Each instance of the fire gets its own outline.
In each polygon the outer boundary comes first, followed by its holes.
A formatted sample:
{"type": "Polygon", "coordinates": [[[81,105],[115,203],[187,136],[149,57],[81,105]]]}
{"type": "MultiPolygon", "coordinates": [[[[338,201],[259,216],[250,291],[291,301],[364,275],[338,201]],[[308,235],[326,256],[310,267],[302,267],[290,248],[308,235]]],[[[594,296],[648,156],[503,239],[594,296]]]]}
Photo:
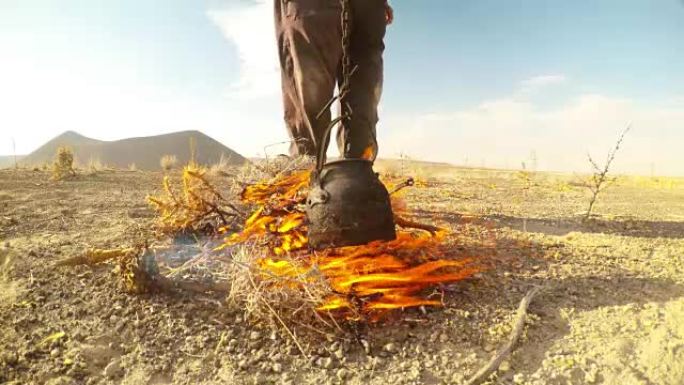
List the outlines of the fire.
{"type": "Polygon", "coordinates": [[[371,160],[373,160],[375,154],[374,147],[373,145],[369,145],[369,146],[365,148],[361,156],[362,159],[371,160]]]}
{"type": "MultiPolygon", "coordinates": [[[[268,182],[247,187],[242,194],[243,201],[257,205],[256,210],[246,221],[242,232],[228,236],[220,249],[251,240],[267,247],[267,256],[256,261],[264,276],[282,278],[287,281],[305,283],[316,276],[323,277],[329,287],[329,294],[317,307],[317,311],[326,311],[357,319],[366,315],[380,315],[389,310],[421,306],[442,306],[441,300],[426,298],[422,295],[428,288],[461,280],[477,272],[478,268],[473,266],[471,259],[451,260],[442,258],[447,231],[442,230],[434,233],[399,230],[394,241],[376,241],[365,245],[330,249],[320,252],[309,251],[308,246],[306,218],[303,209],[310,175],[310,171],[299,171],[268,182]]],[[[401,199],[393,199],[393,206],[404,213],[406,209],[401,199]]]]}

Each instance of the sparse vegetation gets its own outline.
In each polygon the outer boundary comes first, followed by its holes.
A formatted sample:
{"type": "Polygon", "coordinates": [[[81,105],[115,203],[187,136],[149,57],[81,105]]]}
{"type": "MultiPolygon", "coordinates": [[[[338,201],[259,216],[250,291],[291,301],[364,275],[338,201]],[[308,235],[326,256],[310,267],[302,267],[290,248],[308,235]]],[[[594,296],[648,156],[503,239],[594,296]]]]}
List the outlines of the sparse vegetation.
{"type": "MultiPolygon", "coordinates": [[[[306,320],[304,307],[293,320],[285,318],[297,306],[318,303],[291,290],[274,290],[255,262],[261,255],[259,245],[238,245],[225,249],[220,261],[212,251],[220,239],[198,235],[199,242],[177,234],[130,260],[132,270],[119,257],[98,268],[55,268],[51,262],[80,255],[90,260],[106,254],[89,252],[88,247],[127,248],[136,244],[141,229],[156,243],[149,230],[155,219],[146,208],[139,209],[141,194],[158,192],[162,173],[131,173],[119,170],[75,183],[57,183],[45,192],[44,175],[25,170],[0,170],[0,187],[7,195],[4,201],[0,192],[0,238],[11,243],[12,262],[6,281],[19,290],[9,306],[0,306],[0,337],[0,383],[41,383],[58,373],[63,383],[82,382],[144,384],[162,373],[167,383],[285,383],[412,384],[434,381],[462,385],[497,351],[516,324],[515,308],[526,291],[538,283],[546,286],[531,306],[515,352],[486,383],[576,383],[617,384],[642,381],[632,376],[635,366],[644,382],[667,385],[681,385],[683,351],[671,348],[684,342],[684,266],[683,262],[684,178],[622,177],[599,196],[601,218],[584,224],[574,216],[587,207],[586,188],[571,184],[575,176],[550,172],[535,179],[534,199],[516,201],[511,197],[522,196],[517,171],[454,168],[432,164],[423,168],[430,179],[428,186],[403,189],[408,209],[420,210],[420,219],[449,229],[447,251],[492,262],[492,268],[471,279],[425,292],[435,300],[444,300],[445,307],[433,310],[405,309],[385,323],[368,327],[355,321],[330,331],[306,320]],[[158,259],[160,275],[170,277],[172,290],[183,290],[182,295],[129,295],[139,290],[139,262],[150,255],[158,259]],[[277,317],[285,321],[297,339],[289,337],[277,317]],[[102,374],[121,364],[123,369],[109,377],[102,374]],[[528,233],[521,233],[523,218],[528,219],[528,233]],[[69,196],[57,205],[46,199],[69,196]],[[147,211],[147,216],[132,215],[132,211],[147,211]],[[307,354],[301,355],[296,340],[307,354]]],[[[273,176],[275,162],[236,169],[235,186],[273,176]]],[[[183,199],[182,176],[178,170],[168,175],[177,198],[183,199]]],[[[234,178],[208,179],[213,182],[230,184],[234,178]]],[[[218,185],[227,199],[233,195],[218,185]]]]}
{"type": "Polygon", "coordinates": [[[67,177],[72,177],[76,175],[74,168],[74,155],[71,149],[67,147],[60,147],[57,152],[55,160],[53,164],[52,172],[52,176],[54,180],[61,180],[67,177]]]}
{"type": "Polygon", "coordinates": [[[138,171],[138,169],[135,163],[132,163],[128,165],[128,170],[132,172],[134,172],[138,171]]]}
{"type": "Polygon", "coordinates": [[[209,168],[209,172],[213,175],[218,176],[230,176],[234,168],[231,168],[230,161],[230,157],[226,157],[223,153],[218,162],[214,164],[209,168]]]}
{"type": "Polygon", "coordinates": [[[160,161],[160,165],[163,170],[167,172],[170,171],[176,167],[177,167],[178,163],[178,159],[177,159],[176,155],[165,155],[161,157],[160,161]]]}
{"type": "Polygon", "coordinates": [[[95,173],[104,169],[104,165],[102,163],[99,158],[90,158],[89,162],[88,160],[87,168],[91,173],[95,173]]]}
{"type": "Polygon", "coordinates": [[[631,126],[628,126],[620,135],[613,149],[610,150],[607,156],[605,163],[601,167],[588,153],[588,159],[593,169],[593,173],[589,179],[583,184],[591,193],[591,195],[584,219],[587,220],[591,217],[594,206],[600,193],[611,184],[615,182],[616,178],[609,176],[610,168],[622,144],[626,134],[630,131],[631,126]]]}

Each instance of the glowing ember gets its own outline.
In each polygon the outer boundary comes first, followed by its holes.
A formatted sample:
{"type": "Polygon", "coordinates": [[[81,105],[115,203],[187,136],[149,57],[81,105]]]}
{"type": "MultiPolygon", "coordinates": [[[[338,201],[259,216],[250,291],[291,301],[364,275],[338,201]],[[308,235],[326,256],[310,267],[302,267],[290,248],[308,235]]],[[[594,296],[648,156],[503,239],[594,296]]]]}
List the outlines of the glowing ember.
{"type": "MultiPolygon", "coordinates": [[[[349,318],[357,318],[361,314],[379,314],[392,309],[422,306],[441,306],[441,301],[420,296],[427,288],[464,279],[479,271],[469,259],[451,260],[440,258],[446,232],[442,231],[436,233],[399,231],[396,240],[372,242],[366,245],[331,249],[320,252],[308,252],[306,219],[303,210],[310,175],[310,171],[300,171],[277,179],[268,183],[260,183],[246,188],[242,195],[243,201],[257,205],[257,209],[247,220],[243,231],[226,238],[223,248],[250,240],[256,241],[265,246],[269,256],[258,260],[258,266],[265,275],[287,279],[294,278],[301,282],[316,273],[324,277],[330,289],[330,295],[316,308],[320,311],[329,311],[341,314],[349,318]]],[[[393,197],[395,212],[405,212],[406,208],[402,201],[393,197]]]]}

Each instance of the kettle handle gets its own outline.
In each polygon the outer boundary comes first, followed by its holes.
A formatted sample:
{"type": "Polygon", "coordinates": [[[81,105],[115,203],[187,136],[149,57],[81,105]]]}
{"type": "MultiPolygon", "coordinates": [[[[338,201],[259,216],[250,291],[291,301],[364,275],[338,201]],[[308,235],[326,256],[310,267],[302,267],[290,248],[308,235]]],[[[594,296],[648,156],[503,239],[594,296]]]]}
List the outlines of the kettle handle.
{"type": "Polygon", "coordinates": [[[329,144],[330,134],[333,128],[339,123],[350,116],[346,114],[338,117],[331,121],[325,131],[319,147],[316,162],[316,171],[318,175],[323,168],[325,162],[327,149],[329,144]]]}

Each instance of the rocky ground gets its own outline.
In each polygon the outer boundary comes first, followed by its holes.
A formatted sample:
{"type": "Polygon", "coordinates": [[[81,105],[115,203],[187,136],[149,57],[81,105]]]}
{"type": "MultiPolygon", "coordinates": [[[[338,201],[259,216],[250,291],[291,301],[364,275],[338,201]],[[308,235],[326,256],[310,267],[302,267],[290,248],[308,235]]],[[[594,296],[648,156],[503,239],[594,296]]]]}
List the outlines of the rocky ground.
{"type": "Polygon", "coordinates": [[[460,384],[484,364],[507,338],[519,300],[535,284],[544,287],[529,308],[530,318],[518,347],[488,382],[492,384],[684,384],[684,179],[623,177],[600,197],[593,219],[583,222],[578,215],[586,206],[588,198],[575,176],[441,167],[401,168],[427,182],[407,193],[408,204],[420,219],[453,229],[449,245],[482,261],[490,268],[470,279],[442,288],[432,294],[444,299],[445,307],[396,313],[376,325],[360,326],[356,336],[341,333],[300,337],[307,354],[302,355],[282,330],[259,327],[246,320],[240,310],[226,306],[221,298],[180,293],[137,296],[123,293],[111,266],[55,268],[53,262],[80,253],[88,247],[121,247],[150,231],[154,214],[145,203],[145,196],[160,189],[162,173],[110,171],[79,175],[77,179],[53,183],[44,171],[0,170],[0,358],[0,384],[460,384]]]}

